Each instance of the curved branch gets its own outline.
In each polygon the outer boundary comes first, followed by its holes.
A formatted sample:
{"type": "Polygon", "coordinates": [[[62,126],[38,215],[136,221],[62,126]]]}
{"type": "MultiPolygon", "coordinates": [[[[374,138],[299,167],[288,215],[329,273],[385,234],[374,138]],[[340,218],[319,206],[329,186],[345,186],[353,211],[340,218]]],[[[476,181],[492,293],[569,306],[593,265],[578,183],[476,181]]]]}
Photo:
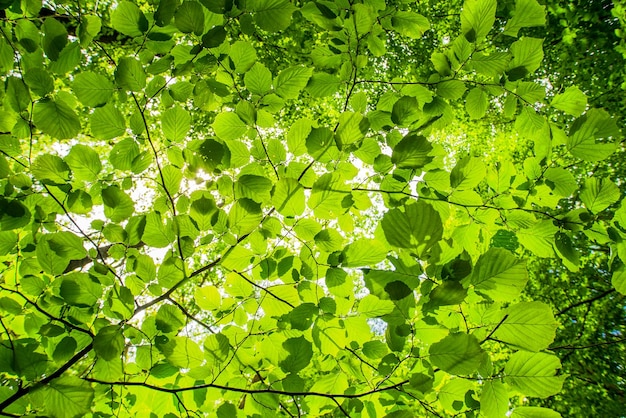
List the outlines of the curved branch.
{"type": "Polygon", "coordinates": [[[249,389],[220,385],[212,383],[204,384],[196,386],[173,388],[162,387],[142,382],[105,381],[92,378],[84,377],[83,380],[94,383],[111,386],[139,386],[158,391],[168,393],[176,393],[209,388],[247,394],[260,394],[264,393],[287,396],[308,396],[321,397],[331,399],[339,398],[344,399],[354,399],[368,396],[376,393],[394,390],[401,390],[402,386],[408,384],[410,380],[405,380],[398,383],[364,392],[352,394],[331,394],[316,392],[282,391],[268,388],[266,389],[249,389]]]}
{"type": "Polygon", "coordinates": [[[626,338],[622,338],[616,340],[603,342],[601,343],[591,344],[583,346],[578,346],[566,345],[553,347],[549,347],[549,350],[580,350],[609,345],[618,344],[626,341],[626,338]]]}
{"type": "Polygon", "coordinates": [[[2,402],[0,404],[0,414],[5,409],[35,389],[47,384],[53,380],[59,377],[72,366],[80,360],[91,351],[93,347],[93,343],[89,343],[87,346],[77,353],[62,366],[54,372],[43,379],[29,386],[23,386],[11,396],[2,402]]]}
{"type": "Polygon", "coordinates": [[[556,317],[563,314],[570,310],[582,305],[589,304],[590,304],[607,296],[615,292],[615,288],[611,288],[591,298],[581,301],[572,304],[556,313],[556,317]]]}

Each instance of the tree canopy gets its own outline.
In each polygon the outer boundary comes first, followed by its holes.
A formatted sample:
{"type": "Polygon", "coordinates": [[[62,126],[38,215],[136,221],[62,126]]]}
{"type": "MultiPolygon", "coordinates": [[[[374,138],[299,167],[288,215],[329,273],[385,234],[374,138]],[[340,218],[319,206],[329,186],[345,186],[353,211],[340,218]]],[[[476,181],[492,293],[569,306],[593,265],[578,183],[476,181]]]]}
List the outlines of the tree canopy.
{"type": "Polygon", "coordinates": [[[626,214],[623,161],[624,71],[626,6],[619,1],[497,0],[436,1],[378,0],[210,0],[82,1],[0,0],[0,204],[0,416],[46,415],[54,417],[175,416],[494,417],[616,416],[623,413],[625,377],[626,214]]]}

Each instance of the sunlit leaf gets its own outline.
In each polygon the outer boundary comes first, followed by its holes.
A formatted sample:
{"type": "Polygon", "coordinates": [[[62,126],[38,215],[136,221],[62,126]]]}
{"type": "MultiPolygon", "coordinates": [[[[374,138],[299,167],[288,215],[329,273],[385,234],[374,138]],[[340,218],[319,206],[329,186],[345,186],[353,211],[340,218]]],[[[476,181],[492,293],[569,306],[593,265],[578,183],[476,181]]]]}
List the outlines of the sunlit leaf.
{"type": "Polygon", "coordinates": [[[488,34],[495,22],[496,0],[466,0],[463,6],[461,17],[461,31],[469,42],[481,41],[488,34]]]}
{"type": "Polygon", "coordinates": [[[47,412],[53,416],[80,417],[89,413],[91,409],[94,396],[94,391],[90,384],[74,376],[64,376],[54,380],[47,385],[35,392],[37,397],[41,396],[44,405],[47,412]]]}
{"type": "Polygon", "coordinates": [[[513,16],[507,23],[505,27],[504,34],[512,36],[517,36],[518,32],[521,28],[545,25],[546,19],[545,7],[541,5],[535,0],[516,0],[513,16]]]}
{"type": "Polygon", "coordinates": [[[111,22],[114,29],[126,35],[133,37],[141,36],[148,28],[149,23],[145,16],[138,6],[134,3],[129,1],[121,1],[113,11],[111,18],[111,22]]]}
{"type": "Polygon", "coordinates": [[[291,14],[295,11],[295,7],[287,0],[260,0],[255,2],[253,8],[254,14],[253,14],[256,24],[265,31],[274,32],[283,30],[289,26],[291,19],[291,14]]]}
{"type": "Polygon", "coordinates": [[[37,127],[47,134],[57,139],[67,139],[76,137],[80,131],[81,127],[80,121],[78,117],[71,107],[64,102],[59,100],[43,99],[35,104],[33,112],[33,121],[37,127]]]}
{"type": "Polygon", "coordinates": [[[432,345],[429,350],[430,357],[429,358],[433,365],[440,368],[445,371],[456,374],[470,374],[476,371],[480,365],[484,353],[475,337],[464,333],[455,333],[432,345]]]}
{"type": "Polygon", "coordinates": [[[549,306],[540,302],[522,302],[513,305],[506,310],[507,316],[494,333],[494,336],[500,340],[529,351],[539,351],[548,347],[554,339],[557,326],[558,325],[549,306]]]}
{"type": "Polygon", "coordinates": [[[515,390],[525,395],[543,398],[551,396],[560,391],[566,376],[562,375],[558,376],[556,374],[557,370],[561,368],[561,364],[558,358],[552,354],[540,353],[534,353],[523,351],[519,351],[511,356],[505,366],[505,382],[512,386],[515,390]]]}

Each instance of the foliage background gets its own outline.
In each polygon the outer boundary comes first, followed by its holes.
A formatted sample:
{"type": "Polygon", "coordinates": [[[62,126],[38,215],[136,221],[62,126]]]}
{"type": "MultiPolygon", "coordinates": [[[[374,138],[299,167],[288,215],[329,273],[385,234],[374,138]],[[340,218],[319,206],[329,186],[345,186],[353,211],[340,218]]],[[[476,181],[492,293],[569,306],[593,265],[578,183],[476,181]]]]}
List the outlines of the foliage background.
{"type": "Polygon", "coordinates": [[[624,399],[624,295],[626,291],[626,210],[623,206],[622,136],[624,105],[624,3],[617,1],[408,1],[168,0],[143,2],[0,0],[0,71],[3,75],[0,120],[0,411],[3,416],[301,416],[480,416],[493,417],[620,416],[624,399]]]}

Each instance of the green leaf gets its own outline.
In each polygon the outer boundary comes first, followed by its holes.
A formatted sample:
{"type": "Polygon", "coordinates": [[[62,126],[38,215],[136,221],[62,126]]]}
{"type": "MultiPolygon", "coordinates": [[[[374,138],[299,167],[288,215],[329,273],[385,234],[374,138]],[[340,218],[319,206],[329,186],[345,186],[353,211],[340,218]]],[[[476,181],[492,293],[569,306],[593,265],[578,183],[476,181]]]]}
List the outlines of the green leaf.
{"type": "Polygon", "coordinates": [[[69,418],[82,417],[89,414],[93,405],[94,391],[88,382],[73,376],[66,375],[53,380],[46,385],[38,389],[35,393],[36,398],[41,396],[42,402],[45,407],[46,412],[55,417],[67,417],[69,418]]]}
{"type": "Polygon", "coordinates": [[[260,205],[252,200],[250,199],[244,198],[238,200],[231,209],[229,213],[229,222],[231,231],[236,235],[241,236],[251,232],[260,226],[263,216],[260,205]]]}
{"type": "Polygon", "coordinates": [[[231,10],[233,6],[232,0],[200,0],[200,3],[213,13],[219,14],[223,14],[231,10]]]}
{"type": "Polygon", "coordinates": [[[135,3],[128,1],[120,1],[116,9],[111,14],[111,24],[114,29],[125,35],[132,37],[142,36],[148,29],[148,21],[143,13],[135,3]]]}
{"type": "Polygon", "coordinates": [[[491,248],[479,258],[473,271],[471,278],[471,282],[479,293],[486,295],[493,300],[500,301],[510,301],[520,295],[528,280],[528,275],[525,262],[517,259],[507,250],[496,248],[491,248]]]}
{"type": "Polygon", "coordinates": [[[109,160],[114,168],[121,170],[131,170],[133,163],[140,155],[140,151],[136,142],[129,137],[118,142],[112,149],[109,156],[109,160]]]}
{"type": "Polygon", "coordinates": [[[82,14],[81,21],[78,30],[78,36],[80,40],[80,45],[84,47],[90,44],[93,39],[99,34],[102,28],[102,23],[100,17],[92,15],[82,14]]]}
{"type": "Polygon", "coordinates": [[[465,404],[465,400],[472,400],[472,396],[475,392],[476,388],[474,382],[461,378],[458,378],[450,380],[440,388],[438,395],[439,401],[445,411],[449,413],[449,415],[453,415],[459,411],[468,408],[465,404]]]}
{"type": "Polygon", "coordinates": [[[341,81],[338,77],[324,72],[316,72],[312,74],[305,89],[314,97],[325,97],[333,95],[340,89],[341,81]]]}
{"type": "Polygon", "coordinates": [[[237,180],[235,184],[235,194],[237,198],[242,197],[249,198],[258,203],[266,202],[270,200],[270,192],[273,186],[271,181],[264,177],[253,175],[242,175],[237,180]]]}
{"type": "Polygon", "coordinates": [[[554,341],[556,329],[558,325],[549,306],[540,302],[523,302],[510,306],[506,311],[507,317],[493,334],[496,338],[504,342],[529,351],[540,351],[546,348],[554,341]]]}
{"type": "Polygon", "coordinates": [[[213,286],[203,286],[203,287],[195,289],[194,294],[194,298],[195,302],[201,309],[208,310],[214,310],[219,308],[221,304],[221,296],[217,287],[213,286]]]}
{"type": "Polygon", "coordinates": [[[75,339],[69,336],[66,336],[59,342],[55,348],[52,356],[55,361],[60,363],[66,361],[73,356],[77,348],[77,343],[75,339]]]}
{"type": "Polygon", "coordinates": [[[447,80],[437,84],[437,95],[443,98],[452,100],[456,100],[460,99],[466,90],[465,82],[458,80],[447,80]]]}
{"type": "Polygon", "coordinates": [[[58,75],[64,75],[69,72],[73,70],[80,65],[82,58],[81,48],[79,42],[72,42],[64,48],[59,57],[56,61],[50,63],[49,70],[54,73],[58,75]]]}
{"type": "Polygon", "coordinates": [[[555,95],[551,102],[552,106],[569,114],[575,116],[580,116],[585,110],[587,106],[587,97],[577,86],[571,86],[566,88],[563,93],[555,95]]]}
{"type": "Polygon", "coordinates": [[[415,39],[420,39],[425,32],[430,29],[430,24],[427,18],[417,13],[409,11],[396,11],[392,16],[391,22],[394,29],[395,30],[402,35],[415,39]]]}
{"type": "Polygon", "coordinates": [[[343,245],[344,239],[336,230],[327,228],[320,231],[316,234],[313,238],[317,247],[323,251],[329,252],[333,252],[342,249],[343,245]]]}
{"type": "Polygon", "coordinates": [[[191,126],[191,115],[179,106],[175,106],[163,112],[161,119],[161,124],[164,135],[169,140],[175,142],[180,142],[185,139],[191,126]]]}
{"type": "Polygon", "coordinates": [[[505,416],[509,409],[509,402],[508,391],[503,383],[494,380],[485,382],[482,389],[480,400],[480,408],[481,414],[488,418],[500,418],[505,416]]]}
{"type": "Polygon", "coordinates": [[[44,35],[42,45],[46,56],[52,61],[58,61],[61,52],[65,47],[67,43],[68,32],[63,24],[57,20],[51,17],[44,20],[42,27],[43,33],[44,35]]]}
{"type": "Polygon", "coordinates": [[[324,219],[333,219],[344,213],[347,209],[342,206],[342,202],[350,193],[350,189],[343,180],[337,173],[328,173],[321,176],[314,184],[308,202],[308,207],[314,211],[315,216],[324,219]]]}
{"type": "Polygon", "coordinates": [[[128,91],[135,92],[141,91],[146,85],[146,75],[143,67],[140,61],[131,57],[124,57],[119,60],[115,73],[115,81],[118,86],[128,91]]]}
{"type": "Polygon", "coordinates": [[[546,22],[546,15],[544,6],[540,5],[536,0],[516,0],[513,16],[507,23],[504,30],[504,35],[517,36],[518,32],[521,28],[539,26],[544,26],[546,22]]]}
{"type": "Polygon", "coordinates": [[[44,96],[50,93],[54,90],[54,81],[50,74],[42,69],[38,68],[34,68],[29,70],[24,75],[24,81],[31,90],[40,96],[44,96]]]}
{"type": "Polygon", "coordinates": [[[158,309],[155,322],[158,330],[168,334],[177,334],[185,325],[185,318],[178,308],[169,304],[164,304],[158,309]]]}
{"type": "Polygon", "coordinates": [[[130,217],[134,212],[134,202],[128,195],[117,186],[113,185],[107,187],[102,190],[102,199],[104,206],[104,215],[113,222],[120,222],[130,217]]]}
{"type": "Polygon", "coordinates": [[[0,231],[0,256],[8,255],[15,247],[18,241],[18,237],[16,233],[11,231],[0,231]]]}
{"type": "Polygon", "coordinates": [[[167,165],[161,169],[163,180],[163,186],[165,187],[166,193],[172,196],[178,194],[183,175],[181,169],[177,168],[172,165],[167,165]]]}
{"type": "Polygon", "coordinates": [[[369,341],[364,344],[362,350],[364,355],[371,359],[379,359],[383,357],[388,353],[387,345],[380,341],[375,340],[373,341],[369,341]]]}
{"type": "Polygon", "coordinates": [[[581,193],[580,194],[580,198],[587,209],[593,213],[598,213],[604,210],[620,199],[621,195],[619,188],[608,178],[599,179],[595,177],[591,177],[585,180],[585,184],[581,193]]]}
{"type": "Polygon", "coordinates": [[[391,116],[391,121],[400,126],[409,126],[417,120],[421,115],[421,114],[418,102],[415,97],[407,96],[403,96],[397,101],[393,105],[391,116]]]}
{"type": "Polygon", "coordinates": [[[408,135],[401,140],[394,148],[390,160],[400,168],[418,169],[431,162],[433,158],[430,154],[433,149],[432,145],[424,136],[408,135]]]}
{"type": "Polygon", "coordinates": [[[561,418],[561,414],[551,409],[540,407],[522,406],[520,407],[515,407],[512,412],[510,416],[512,418],[561,418]]]}
{"type": "Polygon", "coordinates": [[[215,48],[220,46],[226,39],[227,33],[224,26],[215,26],[206,33],[202,38],[202,43],[205,48],[215,48]]]}
{"type": "Polygon", "coordinates": [[[296,179],[285,177],[279,180],[274,187],[272,195],[272,204],[280,214],[287,217],[291,217],[300,215],[304,212],[305,206],[305,196],[304,189],[296,179]]]}
{"type": "Polygon", "coordinates": [[[337,151],[338,151],[335,145],[336,141],[334,138],[333,131],[325,127],[321,128],[312,128],[305,141],[305,147],[309,154],[319,162],[327,162],[331,160],[331,156],[337,151]]]}
{"type": "Polygon", "coordinates": [[[296,338],[289,338],[281,345],[289,354],[286,358],[279,363],[279,365],[284,372],[291,373],[295,373],[305,368],[310,362],[313,356],[312,343],[301,336],[296,338]]]}
{"type": "Polygon", "coordinates": [[[522,229],[517,232],[517,237],[521,245],[539,257],[554,257],[553,245],[555,234],[558,229],[551,221],[546,220],[538,223],[530,228],[522,229]]]}
{"type": "Polygon", "coordinates": [[[38,157],[31,166],[31,172],[35,178],[46,184],[64,184],[69,181],[70,172],[70,168],[60,157],[49,154],[45,154],[38,157]]]}
{"type": "Polygon", "coordinates": [[[163,248],[168,246],[175,239],[175,235],[170,223],[164,225],[160,214],[156,212],[151,212],[146,215],[146,224],[142,238],[142,239],[147,245],[158,248],[163,248]]]}
{"type": "Polygon", "coordinates": [[[64,102],[59,100],[47,99],[41,100],[34,105],[33,116],[33,122],[42,132],[56,139],[66,139],[75,138],[79,133],[81,129],[80,121],[73,109],[64,102]]]}
{"type": "Polygon", "coordinates": [[[288,99],[294,99],[298,97],[300,92],[305,88],[310,78],[313,73],[313,69],[307,67],[298,66],[294,67],[290,67],[280,72],[274,80],[274,89],[276,93],[283,98],[288,99]]]}
{"type": "Polygon", "coordinates": [[[258,0],[253,3],[253,14],[255,22],[261,29],[270,32],[282,31],[288,27],[291,21],[292,14],[296,9],[289,0],[258,0]]]}
{"type": "Polygon", "coordinates": [[[511,58],[510,54],[506,52],[493,52],[488,55],[481,53],[476,53],[471,56],[470,62],[477,73],[492,77],[497,77],[502,75],[506,69],[511,58]]]}
{"type": "Polygon", "coordinates": [[[120,111],[112,104],[108,104],[103,107],[95,109],[90,118],[91,126],[91,131],[95,138],[106,140],[115,138],[124,135],[126,131],[126,122],[124,117],[120,111]]]}
{"type": "Polygon", "coordinates": [[[91,107],[97,107],[105,104],[112,98],[115,88],[108,78],[102,75],[91,72],[82,72],[76,75],[72,84],[72,89],[81,103],[86,106],[91,107]]]}
{"type": "Polygon", "coordinates": [[[392,301],[388,300],[383,300],[373,295],[368,295],[359,301],[357,310],[359,313],[364,315],[368,318],[380,317],[390,313],[395,309],[395,305],[392,301]]]}
{"type": "Polygon", "coordinates": [[[465,0],[461,14],[461,30],[466,39],[471,42],[481,42],[489,32],[495,23],[495,15],[497,3],[496,0],[465,0]]]}
{"type": "Polygon", "coordinates": [[[244,73],[251,69],[257,58],[256,52],[253,46],[248,42],[238,41],[231,45],[229,55],[235,67],[235,70],[239,73],[244,73]]]}
{"type": "Polygon", "coordinates": [[[452,188],[458,190],[467,190],[475,187],[486,177],[486,169],[484,163],[477,158],[471,157],[465,157],[460,160],[457,163],[450,173],[450,183],[452,188]]]}
{"type": "Polygon", "coordinates": [[[31,105],[31,98],[30,93],[23,79],[11,76],[6,79],[6,92],[7,96],[5,97],[6,101],[10,108],[16,112],[21,112],[26,110],[31,105]]]}
{"type": "Polygon", "coordinates": [[[429,351],[429,358],[431,363],[435,366],[449,373],[455,374],[466,375],[474,373],[480,365],[483,359],[484,353],[475,337],[471,335],[463,333],[456,333],[449,335],[440,341],[431,345],[429,351]]]}
{"type": "Polygon", "coordinates": [[[198,3],[194,1],[184,1],[175,12],[174,19],[176,27],[183,33],[193,33],[199,36],[204,32],[204,14],[202,6],[198,3]]]}
{"type": "Polygon", "coordinates": [[[523,99],[529,102],[541,102],[545,98],[546,88],[542,85],[538,83],[532,82],[524,82],[522,81],[517,84],[516,93],[523,99]]]}
{"type": "Polygon", "coordinates": [[[617,146],[613,139],[620,135],[620,131],[615,122],[606,111],[597,109],[591,109],[584,115],[577,119],[572,126],[566,145],[570,153],[575,157],[588,161],[598,161],[606,158],[614,152],[617,146]]]}
{"type": "Polygon", "coordinates": [[[168,342],[168,349],[166,349],[166,360],[177,368],[191,369],[200,366],[204,361],[204,354],[197,343],[186,337],[176,337],[168,342]]]}
{"type": "Polygon", "coordinates": [[[71,260],[80,260],[87,255],[83,245],[83,241],[71,232],[58,232],[56,233],[43,235],[39,237],[39,241],[36,248],[37,260],[43,269],[54,276],[63,273],[71,260]]]}
{"type": "Polygon", "coordinates": [[[551,167],[546,169],[543,175],[546,180],[546,182],[554,192],[563,197],[569,197],[579,188],[575,178],[571,172],[559,167],[551,167]]]}
{"type": "Polygon", "coordinates": [[[339,118],[339,124],[337,128],[335,138],[338,149],[343,150],[351,145],[358,143],[363,139],[368,131],[370,125],[368,119],[358,113],[348,112],[343,112],[339,118]]]}
{"type": "Polygon", "coordinates": [[[555,248],[557,253],[561,258],[566,266],[570,271],[578,271],[579,265],[579,254],[574,246],[570,237],[565,233],[560,231],[555,234],[555,248]]]}
{"type": "Polygon", "coordinates": [[[510,50],[513,56],[513,58],[509,64],[509,79],[512,81],[523,78],[526,75],[532,73],[538,69],[543,59],[543,39],[523,37],[511,45],[510,50]],[[520,68],[524,69],[523,73],[517,74],[520,68]]]}
{"type": "Polygon", "coordinates": [[[234,140],[242,136],[248,129],[246,124],[239,117],[236,113],[230,112],[224,112],[217,115],[212,125],[216,135],[221,139],[226,140],[234,140]]]}
{"type": "Polygon", "coordinates": [[[211,228],[213,216],[217,211],[217,207],[211,196],[207,194],[203,194],[197,197],[192,197],[192,202],[190,206],[190,215],[197,225],[200,230],[206,230],[211,228]]]}
{"type": "Polygon", "coordinates": [[[342,265],[345,267],[357,267],[374,265],[384,260],[387,255],[387,248],[380,241],[365,239],[357,239],[344,248],[342,265]]]}
{"type": "Polygon", "coordinates": [[[90,147],[80,144],[78,144],[73,146],[69,153],[65,158],[67,165],[71,168],[74,179],[92,182],[96,180],[102,168],[102,164],[99,155],[90,147]]]}
{"type": "Polygon", "coordinates": [[[7,43],[5,39],[0,39],[0,73],[3,75],[9,72],[13,68],[14,64],[14,52],[12,47],[7,43]]]}
{"type": "Polygon", "coordinates": [[[0,228],[5,231],[20,228],[28,224],[31,218],[31,213],[27,207],[17,200],[7,200],[0,197],[0,228]]]}
{"type": "Polygon", "coordinates": [[[458,282],[452,281],[446,281],[436,287],[430,292],[429,297],[431,304],[438,306],[456,305],[460,304],[464,301],[468,294],[467,289],[463,287],[463,285],[458,282]]]}
{"type": "Polygon", "coordinates": [[[485,115],[489,105],[488,94],[483,88],[478,87],[471,89],[467,96],[465,106],[468,113],[471,119],[480,119],[485,115]]]}
{"type": "Polygon", "coordinates": [[[381,223],[384,234],[388,242],[392,245],[401,248],[413,249],[420,255],[424,254],[441,239],[443,232],[443,228],[439,214],[428,204],[418,201],[418,202],[407,205],[402,209],[397,208],[389,211],[385,214],[381,223]]]}
{"type": "Polygon", "coordinates": [[[512,386],[514,389],[524,395],[533,397],[546,398],[560,392],[564,380],[566,376],[556,376],[556,370],[562,367],[558,357],[551,354],[541,353],[532,353],[524,351],[520,351],[513,354],[505,365],[505,382],[512,386]]]}
{"type": "Polygon", "coordinates": [[[269,93],[272,87],[272,74],[262,63],[256,63],[244,74],[244,79],[245,85],[251,93],[261,95],[261,96],[269,93]]]}
{"type": "Polygon", "coordinates": [[[114,326],[107,326],[99,330],[96,335],[93,342],[94,350],[99,357],[106,361],[110,361],[119,359],[123,352],[125,347],[125,340],[120,327],[112,325],[114,326]]]}
{"type": "Polygon", "coordinates": [[[611,282],[613,287],[622,295],[626,295],[626,269],[622,265],[620,268],[613,272],[611,282]]]}

